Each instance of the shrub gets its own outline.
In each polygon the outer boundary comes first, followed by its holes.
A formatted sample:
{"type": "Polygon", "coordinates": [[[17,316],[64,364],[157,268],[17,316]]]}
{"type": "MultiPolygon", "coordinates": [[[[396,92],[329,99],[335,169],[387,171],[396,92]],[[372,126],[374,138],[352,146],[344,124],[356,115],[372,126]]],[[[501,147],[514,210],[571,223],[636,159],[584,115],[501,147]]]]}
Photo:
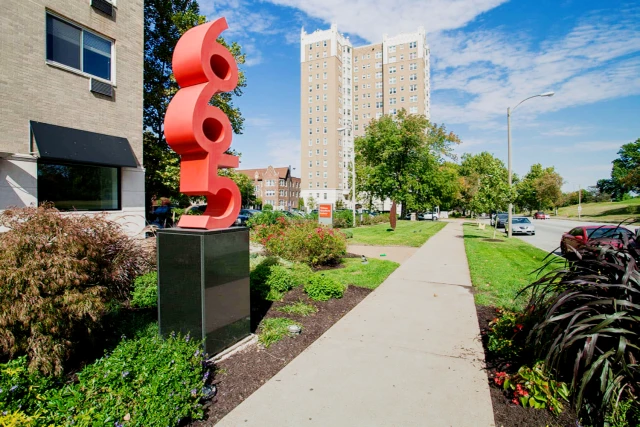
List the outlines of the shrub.
{"type": "Polygon", "coordinates": [[[270,268],[269,275],[265,282],[265,286],[269,289],[265,299],[272,301],[281,300],[285,293],[292,289],[295,285],[295,280],[290,270],[283,266],[275,265],[270,268]]]}
{"type": "Polygon", "coordinates": [[[341,211],[335,211],[333,218],[333,226],[336,228],[353,228],[353,215],[352,211],[348,210],[343,210],[341,211]]]}
{"type": "Polygon", "coordinates": [[[341,232],[326,228],[309,221],[298,221],[274,234],[267,236],[262,242],[267,252],[293,262],[302,262],[312,266],[334,264],[338,262],[346,253],[346,238],[341,232]]]}
{"type": "Polygon", "coordinates": [[[490,329],[488,333],[488,342],[487,346],[489,350],[499,356],[512,359],[520,355],[522,351],[522,344],[524,337],[523,328],[523,320],[521,315],[507,310],[501,310],[499,317],[490,322],[490,329]]]}
{"type": "Polygon", "coordinates": [[[353,232],[349,230],[345,230],[344,232],[343,230],[343,234],[344,234],[346,239],[350,239],[353,238],[353,232]]]}
{"type": "Polygon", "coordinates": [[[250,273],[250,291],[265,300],[269,293],[269,289],[266,283],[271,271],[271,267],[274,266],[279,265],[278,259],[274,257],[267,257],[260,261],[250,273]]]}
{"type": "Polygon", "coordinates": [[[105,425],[148,426],[155,425],[177,425],[183,418],[201,418],[203,413],[200,401],[204,384],[209,375],[203,371],[203,357],[200,343],[187,337],[173,336],[163,340],[156,334],[142,338],[122,341],[112,353],[85,367],[78,376],[78,383],[55,390],[48,394],[47,414],[49,424],[82,426],[105,425]]]}
{"type": "Polygon", "coordinates": [[[311,268],[307,264],[295,263],[289,267],[288,267],[291,273],[294,282],[294,286],[305,285],[303,284],[307,283],[313,272],[311,268]]]}
{"type": "Polygon", "coordinates": [[[546,408],[556,414],[560,414],[564,408],[562,401],[568,402],[569,396],[569,389],[565,383],[556,381],[546,373],[542,362],[537,362],[532,369],[523,365],[515,375],[509,375],[503,372],[497,372],[494,381],[505,389],[511,392],[513,396],[512,403],[526,407],[530,407],[538,409],[546,408]]]}
{"type": "Polygon", "coordinates": [[[134,281],[134,289],[132,293],[131,304],[132,307],[143,308],[150,308],[157,307],[158,287],[158,281],[157,272],[154,271],[138,277],[134,281]]]}
{"type": "Polygon", "coordinates": [[[347,287],[333,279],[323,275],[314,275],[304,287],[305,291],[310,298],[317,301],[326,301],[332,298],[341,299],[347,287]]]}
{"type": "Polygon", "coordinates": [[[316,313],[318,310],[314,305],[304,303],[301,299],[297,302],[293,303],[277,308],[278,311],[288,314],[294,314],[299,315],[305,317],[316,313]]]}
{"type": "MultiPolygon", "coordinates": [[[[22,356],[4,364],[0,364],[0,407],[3,411],[7,411],[13,413],[13,419],[18,420],[22,417],[29,417],[25,414],[35,414],[42,406],[42,396],[48,389],[54,385],[54,381],[38,372],[29,372],[28,367],[28,362],[26,356],[22,356]]],[[[0,425],[5,425],[1,421],[0,425]]],[[[11,425],[8,421],[5,423],[11,425]]],[[[16,423],[17,426],[22,424],[16,423]]]]}
{"type": "Polygon", "coordinates": [[[381,214],[373,216],[374,215],[363,214],[361,218],[359,215],[356,217],[358,225],[374,225],[382,223],[388,223],[390,220],[390,214],[381,214]]]}
{"type": "Polygon", "coordinates": [[[262,210],[266,212],[271,211],[273,211],[273,206],[270,204],[265,204],[262,208],[262,210]]]}
{"type": "Polygon", "coordinates": [[[156,327],[149,330],[146,335],[133,339],[123,339],[112,353],[87,366],[80,372],[76,383],[64,385],[59,381],[44,376],[38,372],[32,373],[28,371],[26,357],[21,357],[0,366],[0,405],[6,413],[0,420],[0,425],[74,425],[78,426],[111,425],[143,426],[158,425],[177,425],[181,419],[202,417],[201,398],[203,394],[202,389],[209,379],[209,373],[203,369],[203,356],[200,343],[187,337],[172,336],[166,339],[159,338],[156,327]]]}
{"type": "Polygon", "coordinates": [[[300,324],[290,319],[284,318],[277,318],[268,318],[263,320],[260,326],[260,332],[258,336],[259,342],[267,348],[271,345],[280,340],[288,334],[288,326],[293,325],[301,326],[300,324]]]}
{"type": "Polygon", "coordinates": [[[95,332],[110,303],[127,299],[132,280],[149,270],[156,257],[142,249],[137,241],[125,235],[118,224],[107,220],[102,215],[92,216],[73,214],[64,215],[47,204],[37,208],[8,209],[0,214],[0,224],[10,230],[0,234],[0,343],[0,351],[11,358],[28,354],[30,370],[38,369],[44,373],[62,374],[64,364],[75,348],[82,348],[82,344],[95,337],[95,332]]]}
{"type": "Polygon", "coordinates": [[[561,378],[570,379],[576,405],[582,415],[590,424],[601,425],[604,421],[604,417],[619,401],[625,391],[635,393],[640,389],[640,369],[637,362],[640,358],[640,351],[637,346],[640,327],[640,275],[637,262],[640,257],[640,249],[625,242],[619,250],[609,246],[585,246],[574,253],[574,260],[564,268],[556,270],[544,276],[523,291],[531,291],[531,297],[527,308],[532,324],[528,344],[536,356],[544,359],[547,366],[561,378]]]}
{"type": "Polygon", "coordinates": [[[264,210],[260,213],[253,215],[247,222],[247,226],[253,228],[259,225],[276,225],[277,223],[284,224],[288,223],[286,215],[281,211],[264,210]]]}

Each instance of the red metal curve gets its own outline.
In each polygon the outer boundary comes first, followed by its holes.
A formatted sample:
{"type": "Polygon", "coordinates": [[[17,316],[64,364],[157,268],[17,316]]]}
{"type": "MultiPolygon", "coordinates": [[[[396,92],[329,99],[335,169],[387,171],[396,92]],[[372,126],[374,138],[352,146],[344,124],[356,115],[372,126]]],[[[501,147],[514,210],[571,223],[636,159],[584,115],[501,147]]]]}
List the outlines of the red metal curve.
{"type": "Polygon", "coordinates": [[[234,58],[230,52],[215,40],[228,27],[224,17],[214,21],[194,27],[185,33],[178,41],[172,59],[172,65],[175,78],[181,88],[175,95],[168,106],[164,123],[165,137],[170,147],[181,156],[180,191],[188,195],[202,195],[207,197],[207,210],[200,216],[181,216],[179,227],[212,229],[229,227],[235,222],[241,206],[241,196],[238,187],[231,179],[218,176],[218,168],[237,168],[239,164],[238,157],[224,154],[231,144],[233,132],[229,118],[218,108],[208,104],[216,93],[232,91],[236,86],[238,79],[238,69],[234,58]]]}

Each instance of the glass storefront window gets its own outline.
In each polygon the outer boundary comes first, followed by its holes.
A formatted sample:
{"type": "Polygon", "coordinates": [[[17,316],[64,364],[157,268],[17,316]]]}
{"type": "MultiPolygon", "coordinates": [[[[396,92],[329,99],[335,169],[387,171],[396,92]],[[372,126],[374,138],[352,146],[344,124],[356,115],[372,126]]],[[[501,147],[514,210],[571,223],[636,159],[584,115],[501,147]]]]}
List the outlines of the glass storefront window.
{"type": "Polygon", "coordinates": [[[38,202],[52,202],[58,210],[78,210],[89,211],[116,210],[120,209],[120,168],[112,167],[65,163],[60,163],[38,160],[38,202]]]}

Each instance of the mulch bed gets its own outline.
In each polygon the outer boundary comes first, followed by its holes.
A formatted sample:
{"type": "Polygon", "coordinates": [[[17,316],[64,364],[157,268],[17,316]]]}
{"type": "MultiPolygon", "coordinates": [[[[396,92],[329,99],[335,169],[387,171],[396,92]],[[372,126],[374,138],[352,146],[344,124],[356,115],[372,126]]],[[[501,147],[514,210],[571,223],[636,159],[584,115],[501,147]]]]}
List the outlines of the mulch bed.
{"type": "Polygon", "coordinates": [[[208,402],[205,411],[205,419],[193,422],[190,426],[211,426],[216,423],[276,374],[370,293],[369,289],[350,286],[341,299],[334,299],[324,302],[316,302],[309,299],[300,286],[287,293],[282,302],[257,304],[252,303],[252,323],[255,327],[263,317],[287,317],[303,325],[302,333],[294,338],[287,337],[265,349],[255,345],[218,363],[214,383],[217,387],[217,394],[212,401],[208,402]],[[282,313],[276,310],[280,306],[299,301],[312,304],[318,308],[318,312],[308,317],[282,313]]]}
{"type": "Polygon", "coordinates": [[[489,323],[499,315],[495,307],[480,306],[476,305],[477,314],[485,355],[487,372],[494,414],[495,423],[496,427],[543,427],[547,426],[568,427],[576,427],[578,418],[574,410],[566,405],[564,412],[557,416],[546,410],[527,408],[512,403],[501,387],[496,384],[493,379],[495,373],[501,371],[511,373],[516,373],[519,367],[511,361],[496,357],[487,350],[489,323]]]}

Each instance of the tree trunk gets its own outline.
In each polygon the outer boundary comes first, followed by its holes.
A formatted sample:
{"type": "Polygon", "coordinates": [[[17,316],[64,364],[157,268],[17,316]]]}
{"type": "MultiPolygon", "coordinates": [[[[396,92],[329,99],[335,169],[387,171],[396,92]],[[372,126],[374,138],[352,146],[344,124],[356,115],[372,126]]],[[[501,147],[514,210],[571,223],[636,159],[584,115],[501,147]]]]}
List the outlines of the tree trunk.
{"type": "Polygon", "coordinates": [[[395,230],[396,226],[397,216],[396,210],[397,211],[396,205],[395,201],[392,201],[391,209],[390,214],[390,225],[393,230],[395,230]]]}

